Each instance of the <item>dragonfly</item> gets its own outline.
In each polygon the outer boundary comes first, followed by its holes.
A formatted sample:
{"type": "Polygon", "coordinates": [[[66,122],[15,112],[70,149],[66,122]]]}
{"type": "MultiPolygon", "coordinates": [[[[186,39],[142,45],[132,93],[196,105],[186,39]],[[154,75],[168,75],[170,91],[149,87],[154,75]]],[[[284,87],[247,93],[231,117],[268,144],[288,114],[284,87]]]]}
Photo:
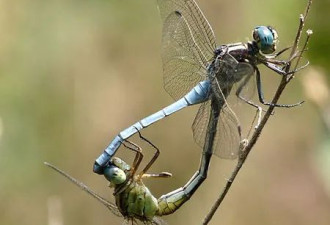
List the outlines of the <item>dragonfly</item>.
{"type": "MultiPolygon", "coordinates": [[[[138,131],[140,138],[152,147],[155,151],[154,155],[142,170],[138,172],[139,167],[143,159],[143,155],[142,148],[130,140],[124,140],[123,145],[129,150],[135,153],[135,157],[131,166],[119,157],[112,157],[110,161],[104,169],[104,176],[110,183],[109,187],[114,189],[114,194],[116,205],[110,202],[96,193],[87,186],[73,177],[50,163],[45,162],[45,165],[51,168],[68,179],[80,188],[95,198],[107,207],[114,215],[124,217],[127,223],[137,224],[137,220],[141,221],[145,224],[156,224],[160,225],[167,224],[159,217],[174,213],[178,209],[186,202],[187,202],[197,189],[198,187],[198,182],[196,182],[196,174],[189,180],[185,186],[179,188],[156,199],[149,189],[143,184],[143,179],[150,178],[169,178],[173,174],[166,172],[155,174],[146,173],[156,161],[159,156],[160,150],[150,141],[141,135],[142,134],[138,131]]],[[[207,156],[202,154],[202,162],[207,156]]],[[[201,171],[204,167],[199,167],[201,171]]]]}
{"type": "MultiPolygon", "coordinates": [[[[163,23],[162,40],[162,53],[164,88],[176,102],[137,122],[118,134],[100,156],[96,160],[93,167],[93,171],[98,174],[103,174],[109,163],[123,142],[139,131],[168,116],[189,106],[200,104],[199,109],[192,125],[193,135],[195,142],[202,147],[205,157],[201,164],[202,169],[198,171],[195,178],[196,188],[204,181],[212,153],[224,159],[233,159],[237,158],[242,138],[239,122],[235,114],[227,102],[228,97],[232,91],[233,87],[237,87],[235,94],[239,99],[254,107],[259,107],[256,103],[245,97],[243,93],[251,78],[255,77],[256,87],[260,103],[268,106],[273,104],[265,101],[262,89],[261,75],[258,66],[263,65],[280,75],[286,75],[294,73],[304,68],[307,64],[292,71],[285,71],[286,66],[296,57],[297,53],[287,61],[277,58],[289,48],[276,52],[278,37],[276,30],[270,26],[258,26],[253,29],[252,36],[253,40],[246,43],[236,43],[217,45],[213,30],[200,8],[194,0],[158,0],[158,6],[163,23]]],[[[289,105],[275,104],[276,107],[293,107],[303,103],[298,103],[289,105]]]]}

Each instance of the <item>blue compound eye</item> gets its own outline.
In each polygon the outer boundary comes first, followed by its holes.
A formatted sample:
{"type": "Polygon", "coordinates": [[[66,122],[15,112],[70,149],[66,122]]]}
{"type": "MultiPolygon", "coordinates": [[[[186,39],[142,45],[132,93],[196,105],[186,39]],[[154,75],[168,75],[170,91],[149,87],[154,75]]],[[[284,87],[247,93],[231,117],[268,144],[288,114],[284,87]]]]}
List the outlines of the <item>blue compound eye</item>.
{"type": "Polygon", "coordinates": [[[259,26],[255,28],[253,32],[253,37],[256,42],[259,49],[263,54],[270,54],[274,52],[276,48],[277,37],[277,33],[272,27],[268,26],[259,26]]]}

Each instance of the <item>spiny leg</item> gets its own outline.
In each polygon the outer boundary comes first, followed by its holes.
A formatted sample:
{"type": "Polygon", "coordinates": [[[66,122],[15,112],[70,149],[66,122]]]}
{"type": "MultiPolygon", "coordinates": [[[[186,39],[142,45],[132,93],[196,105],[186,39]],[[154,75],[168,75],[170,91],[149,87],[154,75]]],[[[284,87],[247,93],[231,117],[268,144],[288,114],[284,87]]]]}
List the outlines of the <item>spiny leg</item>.
{"type": "MultiPolygon", "coordinates": [[[[292,47],[288,47],[275,54],[271,55],[265,56],[265,59],[260,61],[264,64],[267,63],[268,63],[276,65],[285,67],[286,66],[290,63],[295,59],[301,56],[302,51],[297,51],[289,58],[291,59],[285,60],[280,60],[276,59],[276,58],[287,50],[291,48],[292,47]]],[[[305,49],[304,51],[306,51],[305,49]]]]}
{"type": "Polygon", "coordinates": [[[139,137],[144,141],[154,148],[156,151],[154,155],[147,165],[145,167],[140,173],[141,178],[148,170],[156,160],[159,157],[160,151],[153,143],[141,135],[140,131],[138,131],[139,137]]]}
{"type": "MultiPolygon", "coordinates": [[[[146,172],[151,166],[155,161],[159,155],[160,154],[160,150],[150,141],[144,137],[142,135],[139,130],[136,131],[139,133],[139,137],[150,145],[157,150],[156,154],[154,156],[144,169],[141,172],[139,176],[143,178],[167,178],[172,176],[172,174],[167,172],[163,172],[156,174],[146,174],[146,172]]],[[[133,174],[131,175],[134,175],[140,164],[143,158],[142,149],[141,147],[131,141],[127,140],[124,140],[123,145],[130,150],[131,150],[137,153],[132,166],[133,174]],[[133,147],[126,145],[125,142],[126,142],[133,146],[133,147]]]]}
{"type": "Polygon", "coordinates": [[[136,144],[128,140],[124,140],[123,144],[126,148],[135,152],[136,152],[136,154],[133,162],[132,171],[132,176],[134,176],[143,158],[142,149],[136,144]],[[130,146],[128,145],[124,142],[126,142],[133,146],[130,146]]]}
{"type": "Polygon", "coordinates": [[[144,174],[143,173],[142,178],[167,178],[172,177],[172,174],[168,172],[160,172],[162,173],[154,174],[144,174]]]}
{"type": "Polygon", "coordinates": [[[292,48],[292,45],[291,47],[287,47],[278,52],[273,55],[272,54],[272,58],[275,58],[279,56],[283,53],[292,48]]]}
{"type": "MultiPolygon", "coordinates": [[[[282,51],[276,54],[269,56],[264,56],[267,58],[264,60],[262,60],[262,63],[268,63],[273,64],[279,66],[285,67],[286,66],[290,63],[295,59],[300,56],[298,56],[298,53],[300,53],[300,51],[296,52],[289,60],[280,60],[276,59],[279,55],[283,53],[283,50],[282,51]]],[[[289,49],[290,48],[285,48],[287,49],[283,49],[285,50],[289,49]]]]}
{"type": "MultiPolygon", "coordinates": [[[[241,94],[243,90],[243,89],[247,84],[250,80],[253,74],[246,76],[243,81],[239,86],[237,90],[236,91],[236,96],[243,101],[252,106],[258,109],[260,106],[251,101],[247,99],[243,96],[241,94]]],[[[264,109],[263,111],[265,111],[264,109]]]]}
{"type": "Polygon", "coordinates": [[[263,108],[251,101],[246,99],[246,98],[241,95],[242,91],[244,87],[249,81],[253,74],[250,75],[245,77],[243,81],[238,88],[236,92],[236,96],[240,99],[247,103],[248,104],[256,108],[257,108],[257,110],[254,118],[252,122],[252,124],[248,132],[247,137],[248,138],[252,130],[253,125],[256,119],[257,119],[257,125],[254,127],[256,128],[258,127],[261,121],[262,112],[267,112],[263,108]]]}
{"type": "MultiPolygon", "coordinates": [[[[243,101],[248,104],[256,108],[257,110],[257,114],[261,115],[262,112],[266,112],[267,111],[260,106],[252,101],[247,99],[243,96],[241,94],[243,90],[244,86],[246,86],[249,81],[254,74],[252,74],[247,76],[246,76],[243,81],[239,86],[236,92],[236,96],[243,101]]],[[[256,69],[258,68],[254,67],[256,71],[256,69]]],[[[273,111],[271,115],[275,114],[273,113],[273,111]]],[[[261,118],[258,118],[258,122],[259,120],[261,118]]]]}
{"type": "MultiPolygon", "coordinates": [[[[264,62],[262,62],[265,66],[277,73],[281,75],[290,75],[300,71],[301,70],[305,68],[309,65],[309,61],[304,65],[294,70],[286,72],[283,68],[280,68],[280,67],[275,64],[277,63],[266,61],[264,62]]],[[[284,69],[286,66],[287,65],[284,65],[284,69]]],[[[279,63],[279,61],[276,62],[279,63]]]]}
{"type": "Polygon", "coordinates": [[[256,72],[256,79],[258,94],[259,100],[262,104],[270,106],[272,105],[276,107],[280,107],[289,108],[299,106],[299,105],[303,104],[304,101],[299,102],[295,104],[273,104],[265,101],[262,89],[262,85],[260,72],[258,68],[256,67],[255,66],[256,72]]]}

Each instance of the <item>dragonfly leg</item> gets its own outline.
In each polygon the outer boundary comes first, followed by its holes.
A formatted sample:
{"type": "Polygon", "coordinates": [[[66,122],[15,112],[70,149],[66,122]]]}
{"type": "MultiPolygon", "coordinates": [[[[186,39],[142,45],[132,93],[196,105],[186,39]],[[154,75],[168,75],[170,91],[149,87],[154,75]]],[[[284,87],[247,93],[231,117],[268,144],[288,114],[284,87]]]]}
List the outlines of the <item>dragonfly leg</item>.
{"type": "Polygon", "coordinates": [[[271,57],[275,58],[279,56],[283,53],[292,48],[292,45],[291,47],[287,47],[276,53],[271,57]]]}
{"type": "Polygon", "coordinates": [[[266,62],[272,63],[278,65],[286,65],[296,58],[299,57],[300,57],[302,51],[297,51],[293,54],[289,60],[277,60],[276,58],[289,49],[293,47],[287,47],[276,53],[272,55],[267,55],[265,59],[266,62]]]}
{"type": "Polygon", "coordinates": [[[278,67],[279,66],[283,67],[287,66],[289,61],[282,60],[272,59],[267,59],[266,63],[270,64],[274,64],[273,65],[278,67]]]}
{"type": "MultiPolygon", "coordinates": [[[[239,86],[237,90],[236,91],[236,96],[243,101],[252,106],[258,109],[260,108],[260,106],[253,102],[247,99],[243,96],[241,94],[243,90],[243,89],[247,84],[253,75],[253,74],[246,76],[243,81],[239,86]]],[[[265,111],[263,108],[262,111],[265,111]]]]}
{"type": "Polygon", "coordinates": [[[136,154],[134,159],[132,169],[131,167],[132,174],[130,175],[134,176],[143,158],[143,155],[141,147],[140,147],[134,143],[128,140],[125,140],[123,143],[123,144],[126,148],[135,152],[136,154]],[[125,142],[129,143],[132,146],[127,145],[125,142]]]}
{"type": "Polygon", "coordinates": [[[259,100],[262,104],[270,106],[280,107],[289,108],[301,105],[304,102],[299,102],[295,104],[273,104],[265,101],[262,89],[262,85],[260,72],[258,68],[256,68],[256,79],[258,94],[259,100]]]}
{"type": "Polygon", "coordinates": [[[209,80],[206,80],[199,83],[189,92],[182,98],[172,104],[153,114],[141,120],[124,130],[119,133],[110,144],[104,151],[96,160],[93,167],[93,171],[98,174],[103,174],[104,169],[110,160],[114,155],[124,141],[133,135],[138,131],[143,129],[160,120],[188,106],[198,104],[207,101],[209,97],[210,89],[211,85],[209,80]]]}
{"type": "Polygon", "coordinates": [[[143,173],[142,178],[167,178],[172,177],[172,174],[167,172],[160,172],[162,173],[154,174],[144,174],[143,173]]]}
{"type": "MultiPolygon", "coordinates": [[[[130,167],[129,168],[128,173],[125,175],[128,177],[124,183],[120,184],[115,190],[113,194],[116,196],[124,191],[127,187],[126,183],[134,177],[139,166],[143,158],[142,148],[140,147],[136,144],[128,140],[124,140],[123,143],[124,147],[128,148],[127,149],[132,151],[136,153],[133,163],[134,164],[130,167]]],[[[120,160],[119,163],[124,162],[120,159],[115,157],[110,161],[116,166],[118,166],[116,162],[117,161],[114,162],[113,160],[120,160]]],[[[107,178],[106,173],[105,174],[106,178],[110,181],[110,187],[113,187],[112,184],[111,180],[107,178]]]]}
{"type": "MultiPolygon", "coordinates": [[[[155,149],[156,149],[156,152],[150,161],[140,173],[139,176],[141,178],[167,178],[172,176],[172,174],[167,172],[163,172],[156,174],[146,174],[147,170],[149,169],[159,156],[160,154],[160,150],[150,141],[147,138],[143,137],[140,131],[138,131],[139,136],[142,140],[146,142],[150,145],[155,149]]],[[[140,150],[141,148],[135,144],[131,142],[131,144],[137,146],[140,150]]],[[[142,156],[143,158],[143,155],[142,156]]],[[[139,163],[140,165],[140,162],[139,163]]]]}
{"type": "Polygon", "coordinates": [[[160,150],[150,141],[146,138],[142,136],[142,135],[139,130],[138,132],[139,136],[142,140],[146,142],[156,150],[155,154],[154,155],[147,165],[145,167],[140,173],[139,176],[142,177],[144,173],[145,174],[148,171],[154,162],[156,161],[160,154],[160,150]]]}
{"type": "Polygon", "coordinates": [[[280,61],[276,61],[276,63],[274,62],[269,62],[265,61],[267,62],[263,62],[264,65],[275,72],[281,75],[288,75],[293,74],[305,68],[309,65],[309,61],[304,65],[294,70],[286,72],[283,68],[288,64],[286,63],[283,67],[279,67],[279,66],[275,64],[280,63],[280,61]]]}

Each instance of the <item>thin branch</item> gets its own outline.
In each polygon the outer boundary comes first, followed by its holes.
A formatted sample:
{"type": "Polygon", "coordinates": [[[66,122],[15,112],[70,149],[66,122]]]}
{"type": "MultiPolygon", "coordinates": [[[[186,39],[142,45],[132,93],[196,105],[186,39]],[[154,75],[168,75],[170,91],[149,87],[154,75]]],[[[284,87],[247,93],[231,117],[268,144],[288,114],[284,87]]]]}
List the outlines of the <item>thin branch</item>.
{"type": "Polygon", "coordinates": [[[60,174],[66,178],[81,189],[96,199],[109,209],[113,214],[119,217],[122,217],[121,213],[119,211],[115,205],[99,195],[89,188],[88,186],[74,178],[70,175],[53,165],[47,162],[44,162],[44,164],[60,174]]]}
{"type": "MultiPolygon", "coordinates": [[[[260,123],[256,128],[250,140],[244,140],[241,147],[241,152],[236,166],[221,193],[204,219],[202,224],[205,225],[209,223],[225,197],[229,190],[236,177],[243,165],[249,154],[259,137],[265,125],[270,117],[273,113],[275,107],[287,84],[293,79],[294,73],[292,74],[283,76],[275,94],[273,98],[272,102],[260,123]]],[[[307,4],[306,9],[304,15],[300,15],[300,21],[296,36],[292,50],[289,59],[291,59],[297,52],[297,51],[302,33],[308,13],[309,13],[312,2],[312,0],[309,0],[307,4]]],[[[294,71],[295,71],[303,54],[307,47],[309,39],[312,33],[309,29],[307,32],[307,37],[303,47],[299,55],[296,63],[294,67],[294,71]]],[[[289,72],[291,67],[291,62],[289,62],[288,66],[285,68],[286,72],[289,72]]]]}

